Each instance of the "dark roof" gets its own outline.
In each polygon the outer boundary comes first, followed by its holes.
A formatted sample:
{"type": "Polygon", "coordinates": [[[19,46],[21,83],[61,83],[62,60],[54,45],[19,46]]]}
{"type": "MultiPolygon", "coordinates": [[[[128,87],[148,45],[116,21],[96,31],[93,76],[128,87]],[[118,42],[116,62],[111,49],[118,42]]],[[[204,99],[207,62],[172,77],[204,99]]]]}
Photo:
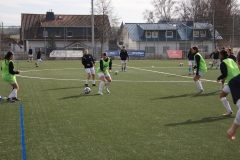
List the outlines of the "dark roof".
{"type": "MultiPolygon", "coordinates": [[[[24,37],[21,37],[21,39],[33,39],[37,32],[39,27],[44,27],[42,26],[49,27],[91,27],[91,15],[74,15],[56,14],[54,15],[55,19],[53,20],[47,20],[46,18],[46,14],[36,14],[26,13],[22,13],[21,16],[21,26],[22,30],[21,35],[24,34],[24,37]]],[[[102,17],[102,15],[94,15],[94,25],[97,30],[101,23],[102,17]]],[[[109,30],[111,32],[111,28],[108,17],[109,16],[105,15],[105,24],[109,30]]]]}
{"type": "MultiPolygon", "coordinates": [[[[125,25],[130,36],[133,41],[140,41],[143,34],[148,30],[154,31],[167,30],[176,30],[179,35],[181,40],[188,40],[192,38],[192,35],[193,25],[191,25],[191,23],[187,22],[164,22],[160,23],[126,23],[125,25]],[[189,23],[190,25],[188,26],[189,23]]],[[[194,29],[199,30],[206,30],[206,29],[210,31],[212,38],[213,36],[213,28],[212,24],[203,22],[194,22],[194,29]]],[[[217,31],[215,29],[215,38],[218,39],[223,39],[217,31]]]]}

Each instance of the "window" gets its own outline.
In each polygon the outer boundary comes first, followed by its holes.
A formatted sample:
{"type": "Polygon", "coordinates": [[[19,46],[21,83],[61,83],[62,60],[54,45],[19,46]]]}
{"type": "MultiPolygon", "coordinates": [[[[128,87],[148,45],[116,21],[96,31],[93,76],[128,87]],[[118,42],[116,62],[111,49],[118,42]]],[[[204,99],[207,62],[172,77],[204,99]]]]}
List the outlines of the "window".
{"type": "Polygon", "coordinates": [[[146,31],[146,35],[145,33],[146,38],[151,38],[151,32],[150,31],[146,31]]]}
{"type": "Polygon", "coordinates": [[[43,37],[48,37],[48,31],[43,31],[43,37]]]}
{"type": "Polygon", "coordinates": [[[158,33],[159,32],[156,31],[152,32],[152,38],[158,38],[158,33]]]}
{"type": "Polygon", "coordinates": [[[147,53],[155,53],[155,47],[145,47],[146,54],[147,53]]]}
{"type": "Polygon", "coordinates": [[[165,37],[168,38],[172,38],[173,36],[173,32],[171,31],[166,31],[165,33],[165,37]]]}
{"type": "Polygon", "coordinates": [[[193,34],[194,37],[199,37],[199,31],[194,31],[193,34]]]}
{"type": "Polygon", "coordinates": [[[200,31],[200,37],[206,37],[206,31],[200,31]]]}
{"type": "Polygon", "coordinates": [[[61,36],[61,32],[58,30],[56,30],[55,33],[55,37],[60,37],[61,36]]]}
{"type": "Polygon", "coordinates": [[[163,53],[167,54],[167,50],[171,49],[170,48],[169,46],[163,46],[163,53]]]}
{"type": "Polygon", "coordinates": [[[11,47],[11,43],[9,43],[8,46],[11,47]]]}
{"type": "Polygon", "coordinates": [[[72,31],[67,31],[67,35],[68,37],[72,37],[73,36],[72,31]]]}

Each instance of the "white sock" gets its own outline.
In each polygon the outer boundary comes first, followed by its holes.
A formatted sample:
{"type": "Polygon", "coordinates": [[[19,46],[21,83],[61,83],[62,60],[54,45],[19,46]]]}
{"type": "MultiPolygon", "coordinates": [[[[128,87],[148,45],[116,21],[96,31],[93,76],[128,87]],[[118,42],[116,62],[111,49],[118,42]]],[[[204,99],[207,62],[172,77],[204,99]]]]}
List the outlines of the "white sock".
{"type": "Polygon", "coordinates": [[[198,84],[199,90],[202,89],[203,91],[203,88],[201,82],[202,81],[197,80],[199,81],[196,81],[197,86],[198,84]]]}
{"type": "Polygon", "coordinates": [[[101,81],[99,87],[99,92],[102,92],[102,88],[104,87],[105,83],[104,81],[101,81]]]}
{"type": "Polygon", "coordinates": [[[111,82],[108,82],[107,80],[106,84],[106,88],[108,88],[111,82]]]}
{"type": "Polygon", "coordinates": [[[228,113],[232,112],[232,110],[230,106],[228,101],[227,101],[226,97],[222,97],[224,98],[221,98],[221,100],[224,106],[227,110],[228,113]]]}
{"type": "Polygon", "coordinates": [[[86,79],[85,85],[86,84],[88,84],[89,80],[90,79],[86,79]]]}
{"type": "Polygon", "coordinates": [[[17,89],[13,89],[8,98],[18,97],[17,96],[17,92],[18,90],[17,89]]]}
{"type": "Polygon", "coordinates": [[[240,100],[238,100],[236,106],[237,104],[238,109],[234,122],[235,123],[238,125],[240,125],[240,100]]]}
{"type": "Polygon", "coordinates": [[[92,80],[92,84],[95,84],[95,80],[92,80]]]}

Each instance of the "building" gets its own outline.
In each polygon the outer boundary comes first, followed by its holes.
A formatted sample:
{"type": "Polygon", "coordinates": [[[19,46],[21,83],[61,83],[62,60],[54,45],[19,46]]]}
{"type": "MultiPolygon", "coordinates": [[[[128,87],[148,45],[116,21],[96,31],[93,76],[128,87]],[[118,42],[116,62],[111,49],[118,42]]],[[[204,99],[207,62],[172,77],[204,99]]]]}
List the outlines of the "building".
{"type": "MultiPolygon", "coordinates": [[[[150,23],[126,23],[120,27],[121,32],[120,37],[118,43],[120,45],[125,45],[128,50],[145,50],[147,58],[149,57],[153,58],[167,58],[167,50],[182,50],[185,59],[188,51],[192,46],[197,46],[200,50],[201,54],[208,54],[214,51],[215,46],[214,43],[214,36],[213,27],[210,23],[196,22],[188,21],[190,22],[172,22],[150,23]]],[[[216,30],[215,33],[215,40],[222,40],[222,38],[216,30]]]]}
{"type": "MultiPolygon", "coordinates": [[[[45,14],[36,14],[22,13],[21,18],[21,30],[20,37],[24,45],[25,51],[27,51],[30,46],[35,54],[40,47],[43,54],[47,53],[48,49],[47,44],[50,39],[54,39],[56,46],[56,50],[83,50],[84,48],[88,48],[92,54],[92,30],[91,15],[73,15],[57,14],[53,14],[55,13],[50,11],[45,14]]],[[[94,38],[95,42],[94,55],[101,51],[101,49],[106,50],[108,49],[108,42],[112,35],[110,23],[107,15],[94,15],[94,38]],[[100,35],[109,35],[104,37],[100,35]]]]}

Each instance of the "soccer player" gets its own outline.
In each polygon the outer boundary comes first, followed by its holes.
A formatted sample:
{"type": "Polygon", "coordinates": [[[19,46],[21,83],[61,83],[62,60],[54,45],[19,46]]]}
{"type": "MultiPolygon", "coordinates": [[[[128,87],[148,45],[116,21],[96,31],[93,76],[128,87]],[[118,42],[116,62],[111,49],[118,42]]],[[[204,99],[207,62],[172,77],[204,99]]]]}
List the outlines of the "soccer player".
{"type": "Polygon", "coordinates": [[[236,62],[236,58],[232,52],[231,53],[231,48],[229,47],[227,48],[228,58],[230,58],[235,62],[236,62]]]}
{"type": "Polygon", "coordinates": [[[36,65],[37,68],[42,61],[41,58],[41,48],[39,48],[37,54],[37,63],[35,63],[36,65]]]}
{"type": "MultiPolygon", "coordinates": [[[[210,58],[213,58],[213,61],[210,68],[211,68],[216,64],[217,64],[219,57],[219,50],[217,46],[214,52],[210,54],[210,58]]],[[[220,66],[218,65],[217,65],[216,69],[220,66]]]]}
{"type": "Polygon", "coordinates": [[[20,74],[20,71],[14,71],[14,64],[12,60],[14,56],[13,52],[11,52],[9,51],[6,55],[3,61],[1,66],[2,74],[2,78],[5,82],[10,84],[13,88],[13,89],[8,97],[7,101],[9,102],[13,102],[18,101],[21,99],[17,98],[17,93],[19,89],[18,83],[17,83],[15,74],[20,74]]]}
{"type": "Polygon", "coordinates": [[[227,116],[228,116],[232,114],[233,113],[229,103],[226,97],[230,92],[231,92],[229,87],[228,84],[231,79],[239,74],[239,69],[237,65],[232,59],[228,58],[228,55],[226,50],[222,50],[219,56],[222,61],[220,65],[221,74],[222,75],[217,78],[217,82],[220,82],[218,81],[223,80],[225,82],[226,79],[227,83],[223,88],[220,94],[220,98],[223,104],[227,111],[225,114],[222,115],[227,116]]]}
{"type": "MultiPolygon", "coordinates": [[[[232,139],[232,138],[236,132],[238,128],[240,125],[240,74],[237,75],[237,76],[231,79],[229,83],[229,87],[231,91],[231,93],[233,100],[234,104],[236,104],[238,108],[238,109],[234,122],[233,122],[231,127],[230,128],[227,132],[228,137],[231,139],[232,139]]],[[[239,50],[237,57],[237,62],[239,69],[240,67],[240,52],[239,50]]]]}
{"type": "Polygon", "coordinates": [[[191,52],[191,47],[188,53],[188,57],[187,55],[188,59],[188,61],[189,69],[188,67],[189,74],[190,76],[192,72],[193,75],[195,72],[194,71],[194,67],[193,69],[194,65],[194,56],[191,52]]]}
{"type": "Polygon", "coordinates": [[[201,84],[200,78],[201,78],[203,74],[207,72],[207,68],[206,63],[202,56],[200,54],[197,46],[195,46],[191,48],[191,53],[194,54],[194,58],[195,64],[194,68],[196,69],[196,73],[194,77],[194,81],[195,81],[199,88],[199,92],[197,93],[200,93],[204,91],[203,87],[202,86],[202,82],[201,84]]]}
{"type": "Polygon", "coordinates": [[[108,57],[107,53],[103,53],[102,56],[102,58],[100,60],[100,64],[98,68],[97,67],[97,72],[99,77],[101,81],[99,87],[99,89],[98,94],[103,95],[102,91],[103,87],[104,87],[109,94],[111,92],[108,89],[109,86],[112,81],[111,77],[109,73],[110,72],[111,72],[112,66],[112,60],[108,57]],[[109,68],[109,72],[108,71],[109,68]],[[103,86],[105,85],[105,87],[103,86]]]}
{"type": "Polygon", "coordinates": [[[92,76],[92,86],[96,86],[95,81],[95,72],[94,65],[95,67],[95,62],[92,55],[88,53],[88,50],[86,49],[84,49],[84,54],[82,58],[82,63],[84,66],[85,70],[87,74],[87,78],[85,84],[86,87],[88,87],[88,83],[91,76],[92,76]]]}
{"type": "Polygon", "coordinates": [[[126,67],[127,59],[129,62],[129,57],[127,52],[125,48],[125,46],[123,46],[121,52],[120,50],[120,55],[122,67],[122,72],[126,72],[126,67]]]}
{"type": "Polygon", "coordinates": [[[33,53],[30,45],[28,53],[28,63],[30,60],[33,61],[33,53]]]}

